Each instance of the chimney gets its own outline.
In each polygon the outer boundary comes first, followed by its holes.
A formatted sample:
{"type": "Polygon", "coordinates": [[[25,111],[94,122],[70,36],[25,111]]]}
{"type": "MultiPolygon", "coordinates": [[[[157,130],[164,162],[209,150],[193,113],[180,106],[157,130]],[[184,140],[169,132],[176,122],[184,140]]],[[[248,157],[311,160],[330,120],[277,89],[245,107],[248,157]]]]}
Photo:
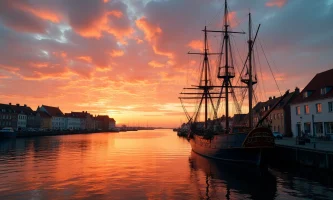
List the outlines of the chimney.
{"type": "Polygon", "coordinates": [[[10,102],[9,105],[12,105],[10,102]]]}
{"type": "Polygon", "coordinates": [[[275,99],[275,96],[273,96],[273,99],[275,99]]]}
{"type": "Polygon", "coordinates": [[[84,113],[84,111],[81,112],[84,113]]]}
{"type": "Polygon", "coordinates": [[[300,90],[297,86],[295,89],[295,94],[299,94],[300,92],[300,90]]]}
{"type": "Polygon", "coordinates": [[[269,100],[272,100],[272,97],[269,97],[269,100]]]}
{"type": "Polygon", "coordinates": [[[20,104],[16,104],[16,106],[20,106],[20,104]]]}
{"type": "Polygon", "coordinates": [[[25,105],[24,103],[24,107],[27,107],[26,103],[25,105]]]}

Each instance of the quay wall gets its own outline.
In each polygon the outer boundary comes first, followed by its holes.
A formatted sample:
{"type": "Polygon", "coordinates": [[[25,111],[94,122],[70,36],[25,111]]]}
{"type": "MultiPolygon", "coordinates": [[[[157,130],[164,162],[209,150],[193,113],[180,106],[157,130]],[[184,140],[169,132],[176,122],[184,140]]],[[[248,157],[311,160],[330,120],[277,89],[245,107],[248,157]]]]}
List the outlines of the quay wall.
{"type": "Polygon", "coordinates": [[[332,151],[328,151],[316,149],[312,149],[304,148],[296,146],[278,145],[275,146],[277,147],[273,150],[273,154],[270,160],[270,163],[274,165],[297,165],[311,167],[318,169],[325,169],[331,171],[333,171],[333,153],[332,151]]]}

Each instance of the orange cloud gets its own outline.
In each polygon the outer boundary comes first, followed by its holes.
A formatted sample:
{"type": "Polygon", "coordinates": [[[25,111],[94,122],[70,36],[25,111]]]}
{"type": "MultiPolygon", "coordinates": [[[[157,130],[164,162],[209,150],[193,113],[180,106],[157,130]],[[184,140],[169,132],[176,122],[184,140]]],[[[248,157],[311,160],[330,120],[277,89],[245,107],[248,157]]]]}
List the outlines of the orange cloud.
{"type": "Polygon", "coordinates": [[[156,61],[151,61],[147,64],[153,67],[154,68],[160,68],[166,66],[162,63],[160,63],[156,61]]]}
{"type": "Polygon", "coordinates": [[[92,62],[92,58],[89,56],[79,56],[81,57],[76,57],[79,59],[87,62],[90,63],[92,62]]]}
{"type": "Polygon", "coordinates": [[[153,50],[155,54],[160,55],[166,56],[171,59],[174,57],[173,53],[169,52],[165,52],[157,48],[157,44],[158,40],[162,34],[163,33],[162,29],[158,26],[152,25],[154,24],[149,23],[145,17],[143,17],[135,21],[137,27],[143,31],[145,35],[145,39],[152,45],[153,50]]]}
{"type": "Polygon", "coordinates": [[[124,39],[130,37],[134,32],[134,30],[130,27],[118,27],[116,21],[121,19],[122,17],[123,19],[123,12],[118,10],[114,10],[112,11],[106,12],[102,15],[94,20],[89,26],[82,28],[84,27],[76,27],[75,29],[81,36],[89,38],[98,38],[98,39],[102,36],[102,32],[105,32],[114,35],[121,44],[126,45],[127,43],[124,39]]]}
{"type": "Polygon", "coordinates": [[[204,45],[202,41],[200,40],[193,40],[187,45],[193,49],[197,49],[200,50],[204,49],[204,45]]]}
{"type": "Polygon", "coordinates": [[[42,19],[51,21],[51,22],[55,23],[59,23],[60,19],[60,17],[55,13],[50,12],[52,11],[40,10],[36,10],[30,7],[25,7],[24,9],[29,12],[42,19]]]}
{"type": "Polygon", "coordinates": [[[268,7],[272,7],[276,6],[280,8],[286,4],[287,0],[271,0],[265,3],[267,4],[264,4],[268,7]]]}
{"type": "Polygon", "coordinates": [[[111,51],[113,52],[109,53],[111,57],[120,57],[124,55],[124,51],[120,50],[113,50],[111,51]]]}
{"type": "Polygon", "coordinates": [[[48,67],[48,63],[46,62],[39,62],[41,63],[35,62],[31,62],[30,65],[31,66],[35,68],[44,68],[48,67]]]}
{"type": "Polygon", "coordinates": [[[116,17],[119,18],[123,17],[123,13],[120,11],[115,10],[113,11],[107,12],[107,15],[111,15],[116,17]]]}

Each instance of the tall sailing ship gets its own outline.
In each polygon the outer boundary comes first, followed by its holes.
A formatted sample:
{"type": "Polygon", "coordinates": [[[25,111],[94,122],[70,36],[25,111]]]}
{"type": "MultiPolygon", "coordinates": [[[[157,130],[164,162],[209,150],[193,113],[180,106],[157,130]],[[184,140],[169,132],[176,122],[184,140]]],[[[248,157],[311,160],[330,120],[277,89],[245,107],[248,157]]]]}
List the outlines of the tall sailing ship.
{"type": "Polygon", "coordinates": [[[180,98],[190,127],[188,134],[188,139],[191,145],[193,151],[203,156],[221,160],[253,164],[259,166],[266,165],[270,150],[275,146],[274,138],[270,128],[262,124],[273,109],[282,101],[289,91],[287,91],[277,103],[255,124],[253,120],[253,86],[258,83],[256,76],[253,72],[254,46],[260,26],[259,25],[254,38],[252,36],[252,30],[251,13],[249,13],[249,24],[247,57],[242,70],[238,77],[240,81],[237,81],[238,85],[234,85],[232,80],[236,77],[231,46],[231,34],[245,34],[245,32],[239,32],[233,31],[228,23],[228,11],[227,0],[225,0],[224,17],[224,24],[222,30],[209,30],[205,26],[204,33],[204,51],[201,53],[189,53],[192,54],[198,54],[203,56],[199,84],[188,88],[184,88],[180,98]],[[246,126],[235,128],[230,125],[230,110],[229,106],[232,104],[236,107],[237,113],[241,112],[240,105],[237,100],[236,90],[245,90],[248,97],[248,102],[249,108],[246,126]],[[222,39],[219,53],[209,53],[208,34],[217,33],[221,34],[222,39]],[[212,70],[210,65],[208,56],[218,54],[216,78],[213,79],[211,73],[212,70]],[[192,116],[188,113],[183,101],[188,99],[197,100],[197,105],[192,116]],[[222,117],[218,117],[219,110],[223,105],[225,109],[222,117]],[[204,120],[199,117],[202,110],[204,114],[204,120]],[[209,114],[214,119],[208,118],[209,114]],[[221,119],[225,122],[222,126],[221,119]]]}

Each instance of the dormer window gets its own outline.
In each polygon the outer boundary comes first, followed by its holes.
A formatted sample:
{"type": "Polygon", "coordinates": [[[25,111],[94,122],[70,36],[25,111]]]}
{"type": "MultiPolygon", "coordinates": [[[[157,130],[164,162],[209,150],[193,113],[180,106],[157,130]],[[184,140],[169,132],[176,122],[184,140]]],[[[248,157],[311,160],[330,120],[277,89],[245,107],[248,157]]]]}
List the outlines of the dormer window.
{"type": "Polygon", "coordinates": [[[305,98],[309,97],[312,93],[312,91],[305,91],[303,94],[303,98],[305,98]]]}
{"type": "Polygon", "coordinates": [[[331,87],[324,87],[322,88],[321,89],[321,95],[324,95],[328,93],[331,89],[331,87]]]}

